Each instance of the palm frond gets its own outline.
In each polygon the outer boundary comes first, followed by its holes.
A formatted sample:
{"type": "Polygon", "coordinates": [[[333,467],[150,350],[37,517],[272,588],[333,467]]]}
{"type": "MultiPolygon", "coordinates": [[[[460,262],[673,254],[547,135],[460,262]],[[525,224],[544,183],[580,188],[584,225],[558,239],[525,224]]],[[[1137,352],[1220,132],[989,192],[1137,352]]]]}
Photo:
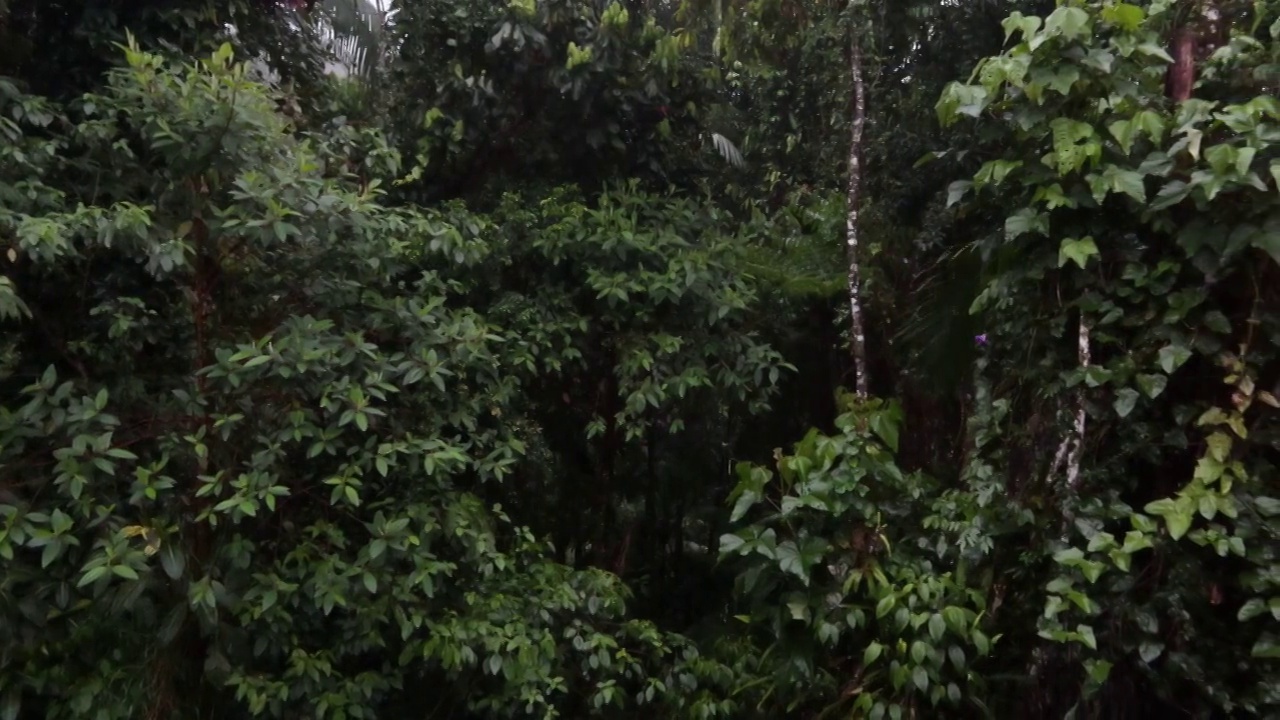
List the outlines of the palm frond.
{"type": "Polygon", "coordinates": [[[711,133],[713,144],[716,149],[726,161],[735,167],[742,167],[745,163],[743,156],[736,146],[728,139],[718,133],[711,133]]]}

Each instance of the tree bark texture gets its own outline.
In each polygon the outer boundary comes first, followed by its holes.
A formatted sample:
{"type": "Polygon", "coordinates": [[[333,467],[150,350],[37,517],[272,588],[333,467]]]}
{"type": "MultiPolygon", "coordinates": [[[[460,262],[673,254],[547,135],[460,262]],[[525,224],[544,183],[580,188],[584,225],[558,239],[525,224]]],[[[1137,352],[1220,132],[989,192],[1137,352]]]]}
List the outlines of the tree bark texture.
{"type": "Polygon", "coordinates": [[[1195,82],[1195,59],[1197,40],[1195,30],[1189,25],[1183,25],[1174,32],[1170,54],[1174,59],[1174,63],[1169,67],[1166,82],[1166,94],[1178,104],[1190,99],[1195,82]]]}
{"type": "Polygon", "coordinates": [[[866,102],[860,43],[855,30],[851,40],[850,66],[853,89],[853,106],[848,164],[846,235],[848,270],[848,291],[850,307],[850,338],[855,376],[855,393],[860,398],[868,397],[867,369],[864,321],[860,292],[859,239],[859,206],[862,175],[861,154],[865,122],[866,102]]]}

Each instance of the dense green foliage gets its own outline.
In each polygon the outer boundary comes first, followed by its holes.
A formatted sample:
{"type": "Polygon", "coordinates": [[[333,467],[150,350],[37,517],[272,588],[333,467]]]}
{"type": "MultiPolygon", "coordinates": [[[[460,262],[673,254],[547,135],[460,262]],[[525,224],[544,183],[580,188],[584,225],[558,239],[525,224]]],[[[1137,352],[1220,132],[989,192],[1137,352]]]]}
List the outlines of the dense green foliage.
{"type": "Polygon", "coordinates": [[[0,0],[0,720],[23,718],[985,718],[1274,717],[1280,712],[1280,186],[1280,9],[1267,2],[684,0],[155,1],[0,0]],[[858,229],[871,398],[850,393],[845,203],[855,59],[868,94],[858,229]]]}

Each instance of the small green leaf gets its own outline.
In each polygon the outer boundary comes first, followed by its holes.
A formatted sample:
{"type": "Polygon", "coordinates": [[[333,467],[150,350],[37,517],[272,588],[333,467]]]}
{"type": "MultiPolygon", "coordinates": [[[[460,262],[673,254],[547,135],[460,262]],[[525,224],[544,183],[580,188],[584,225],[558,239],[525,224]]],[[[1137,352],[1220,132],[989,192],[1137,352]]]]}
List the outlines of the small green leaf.
{"type": "Polygon", "coordinates": [[[928,673],[924,667],[916,666],[912,672],[912,681],[919,691],[923,692],[927,690],[929,683],[928,673]]]}
{"type": "Polygon", "coordinates": [[[896,603],[896,596],[889,594],[884,597],[877,603],[876,610],[876,617],[881,618],[888,614],[894,607],[896,603]]]}
{"type": "Polygon", "coordinates": [[[1059,551],[1054,554],[1054,560],[1060,564],[1071,565],[1084,559],[1084,552],[1078,548],[1070,547],[1059,551]]]}
{"type": "Polygon", "coordinates": [[[1239,608],[1237,615],[1238,622],[1246,622],[1267,612],[1267,606],[1261,598],[1252,598],[1239,608]]]}
{"type": "Polygon", "coordinates": [[[1150,664],[1162,654],[1165,646],[1161,643],[1153,641],[1144,641],[1139,648],[1139,655],[1144,663],[1150,664]]]}
{"type": "Polygon", "coordinates": [[[1097,641],[1092,627],[1082,624],[1077,626],[1076,630],[1079,634],[1084,645],[1092,650],[1097,650],[1097,641]]]}
{"type": "Polygon", "coordinates": [[[1227,435],[1221,432],[1214,432],[1206,438],[1206,443],[1209,455],[1215,460],[1220,463],[1225,463],[1231,451],[1233,443],[1231,438],[1227,435]]]}
{"type": "Polygon", "coordinates": [[[863,658],[863,667],[869,666],[882,655],[884,648],[883,644],[873,641],[865,648],[863,658]]]}
{"type": "Polygon", "coordinates": [[[1128,416],[1134,408],[1139,397],[1138,392],[1130,388],[1123,388],[1117,392],[1115,401],[1113,405],[1119,417],[1123,418],[1128,416]]]}
{"type": "Polygon", "coordinates": [[[948,188],[948,194],[946,206],[949,208],[959,202],[968,191],[972,188],[973,184],[971,181],[955,181],[950,184],[948,188]]]}
{"type": "Polygon", "coordinates": [[[954,633],[961,635],[965,634],[965,613],[961,608],[954,606],[948,606],[943,609],[942,614],[944,620],[954,633]]]}
{"type": "Polygon", "coordinates": [[[1277,644],[1275,635],[1265,634],[1255,643],[1251,649],[1251,657],[1263,659],[1280,659],[1280,644],[1277,644]]]}
{"type": "Polygon", "coordinates": [[[1120,2],[1113,5],[1106,6],[1102,9],[1101,16],[1104,22],[1115,26],[1127,32],[1133,32],[1140,27],[1145,18],[1145,12],[1141,7],[1125,2],[1120,2]]]}
{"type": "Polygon", "coordinates": [[[1167,384],[1168,379],[1167,375],[1159,374],[1138,374],[1135,379],[1140,390],[1150,399],[1154,399],[1160,395],[1164,390],[1167,384]]]}
{"type": "Polygon", "coordinates": [[[910,647],[910,656],[913,662],[918,665],[922,664],[929,653],[929,646],[920,641],[914,641],[910,647]]]}
{"type": "Polygon", "coordinates": [[[1069,261],[1074,261],[1081,269],[1085,268],[1089,258],[1099,255],[1099,251],[1092,237],[1085,237],[1080,239],[1064,239],[1060,246],[1058,266],[1062,267],[1069,261]]]}
{"type": "Polygon", "coordinates": [[[1172,539],[1177,540],[1181,538],[1189,530],[1192,519],[1191,513],[1188,508],[1184,510],[1179,503],[1174,511],[1164,515],[1168,531],[1172,539]]]}
{"type": "Polygon", "coordinates": [[[801,621],[807,621],[810,617],[810,610],[806,601],[802,599],[794,599],[786,603],[791,619],[801,621]]]}
{"type": "MultiPolygon", "coordinates": [[[[1113,666],[1111,662],[1105,660],[1093,659],[1085,660],[1086,669],[1091,683],[1096,686],[1101,684],[1106,681],[1113,666]]],[[[1085,628],[1088,632],[1090,637],[1092,637],[1092,628],[1085,628]]]]}
{"type": "Polygon", "coordinates": [[[1190,350],[1179,344],[1170,344],[1160,349],[1158,353],[1159,363],[1162,370],[1167,374],[1172,374],[1186,362],[1191,356],[1190,350]]]}
{"type": "Polygon", "coordinates": [[[990,641],[986,635],[980,630],[974,629],[971,638],[976,649],[979,655],[985,656],[990,651],[990,641]]]}
{"type": "Polygon", "coordinates": [[[1143,54],[1161,59],[1168,63],[1173,63],[1174,59],[1165,49],[1152,42],[1147,42],[1139,45],[1137,49],[1143,54]]]}
{"type": "Polygon", "coordinates": [[[958,686],[954,683],[948,683],[946,690],[948,699],[953,703],[959,703],[963,697],[958,686]]]}
{"type": "Polygon", "coordinates": [[[933,613],[928,622],[928,632],[935,642],[941,641],[946,629],[944,618],[938,613],[933,613]]]}
{"type": "MultiPolygon", "coordinates": [[[[1156,524],[1147,515],[1134,513],[1129,517],[1132,525],[1137,532],[1145,534],[1154,532],[1156,528],[1156,524]]],[[[1128,536],[1126,536],[1126,545],[1128,542],[1128,536]]]]}
{"type": "Polygon", "coordinates": [[[81,578],[77,583],[77,587],[83,587],[92,583],[103,577],[108,571],[106,565],[99,565],[84,572],[81,578]]]}

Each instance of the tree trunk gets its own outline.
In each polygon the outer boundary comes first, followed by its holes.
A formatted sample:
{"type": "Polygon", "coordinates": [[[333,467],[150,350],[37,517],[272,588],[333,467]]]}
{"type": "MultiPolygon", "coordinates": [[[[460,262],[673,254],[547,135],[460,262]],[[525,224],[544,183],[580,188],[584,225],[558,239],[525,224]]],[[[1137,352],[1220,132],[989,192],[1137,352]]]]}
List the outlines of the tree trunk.
{"type": "MultiPolygon", "coordinates": [[[[1074,423],[1075,443],[1067,458],[1067,486],[1073,495],[1077,492],[1079,485],[1080,464],[1085,440],[1086,424],[1086,411],[1084,393],[1085,384],[1082,384],[1078,398],[1074,423]]],[[[1082,370],[1088,372],[1091,360],[1090,326],[1082,310],[1079,321],[1078,344],[1078,363],[1082,370]]]]}
{"type": "Polygon", "coordinates": [[[1197,62],[1210,55],[1215,49],[1228,41],[1230,23],[1216,0],[1200,0],[1192,4],[1186,15],[1171,33],[1169,53],[1173,60],[1166,73],[1166,95],[1176,103],[1182,103],[1192,97],[1197,74],[1197,62]]]}
{"type": "Polygon", "coordinates": [[[859,207],[862,170],[860,161],[865,121],[866,102],[860,43],[855,28],[851,40],[850,65],[853,88],[853,107],[848,165],[846,236],[848,267],[848,290],[850,306],[850,324],[851,346],[855,375],[855,393],[860,398],[866,398],[868,394],[866,351],[863,313],[860,294],[860,270],[858,258],[859,236],[859,207]]]}
{"type": "Polygon", "coordinates": [[[1187,100],[1191,97],[1195,81],[1195,69],[1196,33],[1190,25],[1184,25],[1174,32],[1171,51],[1174,63],[1168,68],[1166,82],[1166,94],[1178,104],[1187,100]]]}

